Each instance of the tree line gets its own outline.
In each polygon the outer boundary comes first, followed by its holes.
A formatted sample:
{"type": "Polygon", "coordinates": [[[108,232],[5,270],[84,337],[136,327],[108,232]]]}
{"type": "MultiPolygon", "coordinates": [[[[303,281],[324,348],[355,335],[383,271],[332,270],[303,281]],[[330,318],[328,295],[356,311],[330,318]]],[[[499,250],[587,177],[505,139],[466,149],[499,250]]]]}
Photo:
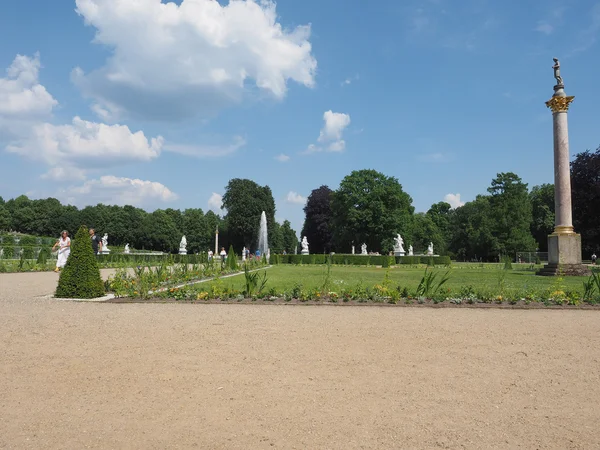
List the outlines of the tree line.
{"type": "Polygon", "coordinates": [[[275,221],[275,204],[270,188],[261,186],[250,180],[233,179],[229,182],[223,200],[223,207],[229,212],[223,216],[197,208],[181,210],[169,208],[148,212],[138,207],[97,204],[80,209],[71,205],[63,205],[58,199],[52,198],[33,200],[24,195],[6,201],[0,196],[0,231],[11,231],[40,236],[57,236],[63,229],[73,233],[82,225],[94,228],[99,236],[109,233],[109,246],[123,246],[128,243],[132,248],[177,253],[182,235],[186,236],[188,253],[204,252],[215,249],[215,231],[219,231],[219,245],[228,248],[232,244],[239,255],[244,245],[252,250],[257,248],[261,211],[265,211],[268,219],[269,245],[273,253],[292,252],[297,248],[298,239],[288,220],[280,224],[275,221]]]}
{"type": "MultiPolygon", "coordinates": [[[[416,213],[410,195],[404,191],[398,179],[373,170],[358,170],[345,177],[336,192],[324,185],[312,191],[304,208],[305,220],[301,235],[308,238],[311,253],[350,253],[353,244],[358,250],[364,242],[370,251],[386,253],[392,250],[395,236],[400,232],[405,242],[405,251],[411,244],[417,252],[423,252],[432,241],[436,253],[460,260],[497,260],[500,254],[512,256],[520,252],[547,251],[547,237],[554,229],[554,187],[549,183],[529,189],[518,175],[510,172],[497,174],[484,194],[454,210],[447,202],[438,202],[423,213],[416,213]]],[[[215,231],[219,229],[219,244],[227,248],[232,244],[237,253],[245,246],[252,250],[257,248],[261,212],[265,211],[267,217],[269,246],[274,253],[293,253],[298,247],[298,236],[287,220],[280,224],[275,221],[276,208],[271,189],[247,179],[231,179],[226,187],[222,207],[225,212],[223,216],[199,208],[177,209],[160,209],[150,212],[131,206],[113,206],[100,204],[79,209],[53,198],[33,200],[23,195],[5,202],[0,196],[0,229],[42,236],[56,236],[63,229],[73,232],[83,224],[96,229],[98,234],[109,233],[109,244],[119,246],[129,243],[132,248],[176,252],[182,235],[186,235],[189,253],[213,250],[215,231]]],[[[573,210],[575,230],[582,235],[584,258],[600,250],[600,226],[596,215],[600,212],[600,147],[594,152],[588,151],[578,154],[571,164],[573,210]]]]}
{"type": "MultiPolygon", "coordinates": [[[[424,251],[432,241],[436,253],[447,255],[459,260],[472,260],[495,261],[502,255],[514,256],[520,252],[548,251],[547,237],[554,230],[554,185],[546,184],[529,189],[519,176],[511,172],[498,174],[491,182],[486,195],[478,195],[474,200],[453,210],[447,202],[436,203],[425,213],[415,213],[411,197],[405,192],[397,179],[372,170],[358,170],[345,177],[335,192],[326,185],[311,191],[305,207],[305,220],[302,233],[311,244],[311,251],[318,253],[334,251],[348,253],[353,245],[358,249],[365,242],[369,250],[386,253],[392,250],[396,233],[402,233],[406,251],[411,244],[416,251],[424,251]]],[[[596,216],[600,211],[600,148],[593,152],[588,151],[578,154],[571,165],[573,210],[575,230],[582,235],[583,253],[588,256],[600,249],[600,226],[596,216]]]]}

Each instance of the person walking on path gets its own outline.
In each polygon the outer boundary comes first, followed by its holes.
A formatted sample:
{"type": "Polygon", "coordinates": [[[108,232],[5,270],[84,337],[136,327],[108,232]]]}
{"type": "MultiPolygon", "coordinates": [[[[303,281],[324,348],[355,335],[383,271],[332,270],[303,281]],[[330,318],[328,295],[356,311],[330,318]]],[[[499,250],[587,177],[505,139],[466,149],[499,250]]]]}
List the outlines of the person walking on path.
{"type": "Polygon", "coordinates": [[[58,256],[56,265],[55,272],[59,272],[65,265],[67,261],[68,257],[70,253],[70,249],[71,241],[66,230],[63,230],[61,234],[61,238],[56,242],[52,248],[53,252],[58,246],[58,256]]]}
{"type": "Polygon", "coordinates": [[[102,250],[102,239],[95,235],[95,230],[92,228],[90,228],[89,232],[91,240],[93,250],[95,255],[98,255],[102,250]]]}

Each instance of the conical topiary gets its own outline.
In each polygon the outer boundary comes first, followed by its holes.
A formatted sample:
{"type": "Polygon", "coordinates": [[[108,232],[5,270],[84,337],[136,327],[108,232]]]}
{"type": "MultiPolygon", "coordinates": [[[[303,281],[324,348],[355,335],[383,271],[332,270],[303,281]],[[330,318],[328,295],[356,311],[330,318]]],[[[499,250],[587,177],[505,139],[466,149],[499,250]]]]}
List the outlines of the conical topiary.
{"type": "Polygon", "coordinates": [[[105,292],[98,265],[92,247],[87,227],[81,226],[71,244],[71,250],[65,266],[61,273],[56,291],[55,296],[59,298],[95,298],[103,296],[105,292]]]}
{"type": "Polygon", "coordinates": [[[238,270],[238,268],[237,259],[232,245],[230,245],[230,246],[227,258],[227,265],[230,270],[238,270]]]}

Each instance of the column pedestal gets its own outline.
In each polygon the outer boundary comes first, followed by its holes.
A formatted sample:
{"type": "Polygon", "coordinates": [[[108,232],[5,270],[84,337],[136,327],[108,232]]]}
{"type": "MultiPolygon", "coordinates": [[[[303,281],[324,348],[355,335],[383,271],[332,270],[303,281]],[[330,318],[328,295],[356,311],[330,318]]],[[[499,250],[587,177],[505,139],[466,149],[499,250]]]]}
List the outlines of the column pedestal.
{"type": "Polygon", "coordinates": [[[554,96],[546,104],[552,111],[553,117],[555,206],[555,230],[548,238],[548,249],[549,257],[548,264],[538,272],[538,275],[551,276],[583,276],[591,274],[591,270],[582,264],[581,236],[574,232],[572,216],[570,168],[569,144],[567,114],[570,105],[574,98],[565,94],[564,85],[559,84],[554,87],[554,96]]]}
{"type": "Polygon", "coordinates": [[[581,239],[580,235],[575,233],[563,234],[552,233],[548,238],[548,246],[549,260],[547,265],[537,273],[538,275],[549,276],[588,276],[592,273],[589,268],[582,264],[581,239]]]}

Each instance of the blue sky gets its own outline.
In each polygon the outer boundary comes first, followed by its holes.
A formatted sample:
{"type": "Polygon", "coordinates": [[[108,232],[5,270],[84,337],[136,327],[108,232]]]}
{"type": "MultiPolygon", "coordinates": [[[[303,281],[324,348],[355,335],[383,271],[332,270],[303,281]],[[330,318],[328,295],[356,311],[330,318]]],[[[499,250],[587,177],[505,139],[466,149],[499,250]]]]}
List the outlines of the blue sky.
{"type": "Polygon", "coordinates": [[[551,112],[543,104],[553,93],[552,56],[560,58],[567,94],[577,96],[569,113],[571,154],[598,147],[600,0],[555,1],[421,0],[367,2],[332,0],[262,2],[182,0],[166,5],[158,0],[6,0],[0,5],[0,148],[0,193],[5,199],[25,193],[35,198],[51,196],[79,206],[98,203],[130,203],[151,210],[159,208],[215,207],[229,178],[244,177],[272,187],[279,220],[289,219],[299,232],[303,221],[302,203],[311,191],[324,183],[335,189],[343,177],[355,169],[372,168],[398,178],[420,212],[449,195],[456,205],[484,192],[497,172],[514,171],[531,186],[553,181],[551,112]]]}

